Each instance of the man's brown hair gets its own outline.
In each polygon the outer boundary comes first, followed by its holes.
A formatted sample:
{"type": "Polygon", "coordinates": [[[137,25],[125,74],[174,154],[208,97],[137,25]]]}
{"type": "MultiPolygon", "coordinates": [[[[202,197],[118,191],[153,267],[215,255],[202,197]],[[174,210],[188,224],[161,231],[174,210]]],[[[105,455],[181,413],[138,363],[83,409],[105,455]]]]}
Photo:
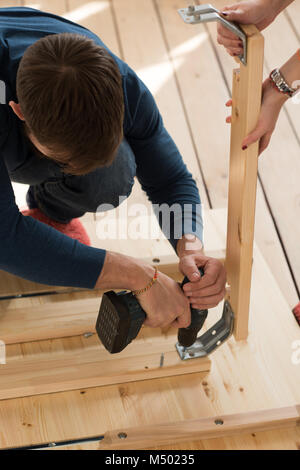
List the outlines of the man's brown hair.
{"type": "Polygon", "coordinates": [[[107,50],[85,36],[77,34],[63,33],[46,36],[27,48],[20,62],[17,75],[17,95],[25,123],[26,132],[33,135],[40,144],[50,150],[51,155],[46,155],[64,166],[64,172],[79,175],[88,173],[99,167],[111,164],[123,136],[124,101],[121,76],[117,64],[107,50]]]}

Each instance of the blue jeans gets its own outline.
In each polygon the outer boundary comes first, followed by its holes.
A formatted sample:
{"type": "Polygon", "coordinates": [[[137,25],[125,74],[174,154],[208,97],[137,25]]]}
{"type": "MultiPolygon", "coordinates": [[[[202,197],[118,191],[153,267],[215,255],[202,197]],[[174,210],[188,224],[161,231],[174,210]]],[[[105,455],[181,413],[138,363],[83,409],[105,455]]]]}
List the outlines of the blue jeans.
{"type": "Polygon", "coordinates": [[[128,142],[124,139],[111,166],[98,169],[84,176],[75,176],[64,174],[59,165],[49,159],[39,157],[33,153],[28,156],[25,162],[17,168],[9,172],[12,181],[31,185],[27,195],[27,202],[30,208],[38,208],[49,217],[57,222],[66,223],[72,219],[83,216],[87,212],[96,212],[100,204],[110,204],[114,207],[119,206],[119,196],[128,197],[132,190],[136,168],[135,157],[128,142]]]}

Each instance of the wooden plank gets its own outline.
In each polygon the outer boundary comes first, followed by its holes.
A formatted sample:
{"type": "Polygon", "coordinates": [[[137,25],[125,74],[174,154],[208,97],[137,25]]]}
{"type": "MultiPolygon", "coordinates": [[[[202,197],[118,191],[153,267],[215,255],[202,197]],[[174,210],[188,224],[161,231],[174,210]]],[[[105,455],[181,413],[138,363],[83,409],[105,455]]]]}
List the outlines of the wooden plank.
{"type": "MultiPolygon", "coordinates": [[[[281,430],[260,432],[238,435],[230,437],[196,441],[192,441],[169,445],[158,446],[156,445],[145,450],[156,450],[160,451],[173,450],[181,450],[185,451],[200,450],[283,450],[299,450],[300,440],[300,426],[296,428],[286,429],[281,430]]],[[[99,441],[88,443],[84,442],[74,445],[70,445],[57,448],[53,447],[48,450],[99,450],[99,441]]]]}
{"type": "Polygon", "coordinates": [[[142,449],[158,445],[168,445],[198,439],[207,439],[230,436],[238,434],[270,430],[281,428],[288,428],[300,426],[300,405],[290,407],[258,411],[248,413],[213,417],[196,420],[190,420],[158,425],[115,430],[105,434],[104,439],[99,442],[98,449],[142,449]]]}
{"type": "Polygon", "coordinates": [[[68,343],[72,345],[70,350],[61,347],[60,340],[57,345],[54,339],[50,347],[46,344],[27,344],[26,349],[28,358],[21,358],[20,354],[16,354],[16,348],[7,347],[7,359],[5,365],[0,365],[1,380],[0,387],[0,399],[4,400],[12,398],[29,396],[85,388],[145,380],[156,378],[200,372],[208,372],[210,368],[210,361],[207,357],[191,361],[182,361],[174,347],[177,340],[177,331],[171,330],[162,335],[160,330],[144,328],[140,333],[138,338],[121,353],[114,355],[110,355],[101,344],[96,335],[86,338],[85,344],[81,338],[71,338],[68,343]]]}
{"type": "Polygon", "coordinates": [[[261,101],[261,88],[263,64],[263,53],[264,41],[262,36],[254,26],[242,27],[247,37],[248,50],[247,55],[247,65],[240,64],[240,69],[233,74],[231,139],[228,208],[227,239],[226,259],[225,263],[228,281],[230,285],[230,293],[228,297],[235,315],[234,333],[237,340],[246,339],[248,334],[248,325],[253,249],[256,196],[258,156],[258,143],[253,144],[246,150],[242,150],[242,142],[245,135],[255,128],[259,116],[261,101]]]}
{"type": "MultiPolygon", "coordinates": [[[[157,447],[158,442],[160,447],[171,446],[172,449],[177,444],[192,441],[213,439],[267,431],[281,429],[286,431],[291,429],[295,431],[297,426],[300,426],[300,406],[298,405],[283,408],[269,409],[246,413],[182,421],[171,423],[165,423],[158,425],[150,425],[141,427],[125,428],[108,432],[103,436],[95,436],[95,442],[83,444],[75,447],[82,449],[112,450],[129,449],[134,450],[157,447]]],[[[58,449],[62,446],[66,449],[63,442],[56,442],[58,449]]],[[[75,446],[69,445],[67,448],[74,450],[75,446]]]]}

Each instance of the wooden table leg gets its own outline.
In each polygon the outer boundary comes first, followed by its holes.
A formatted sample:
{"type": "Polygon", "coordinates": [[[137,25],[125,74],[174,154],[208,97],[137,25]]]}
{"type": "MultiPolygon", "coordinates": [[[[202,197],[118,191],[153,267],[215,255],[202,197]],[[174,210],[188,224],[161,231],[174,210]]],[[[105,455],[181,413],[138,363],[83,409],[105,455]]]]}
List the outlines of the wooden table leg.
{"type": "Polygon", "coordinates": [[[258,150],[258,143],[252,144],[246,150],[242,150],[242,140],[256,127],[261,105],[261,97],[263,66],[264,39],[255,26],[241,26],[248,38],[247,66],[240,63],[240,68],[233,71],[231,143],[230,156],[228,211],[227,241],[226,260],[225,264],[230,288],[228,299],[235,315],[235,322],[234,335],[237,340],[247,339],[248,333],[248,324],[252,263],[256,197],[258,150]]]}

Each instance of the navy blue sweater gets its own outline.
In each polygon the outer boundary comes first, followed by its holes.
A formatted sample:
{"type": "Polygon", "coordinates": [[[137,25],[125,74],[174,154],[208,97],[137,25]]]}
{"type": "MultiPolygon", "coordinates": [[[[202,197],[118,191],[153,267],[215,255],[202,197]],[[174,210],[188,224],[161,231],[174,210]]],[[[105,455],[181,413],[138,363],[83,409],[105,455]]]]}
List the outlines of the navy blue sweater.
{"type": "MultiPolygon", "coordinates": [[[[22,148],[14,145],[20,134],[17,129],[20,123],[7,103],[11,100],[17,101],[16,90],[16,76],[19,63],[27,47],[46,35],[67,32],[81,34],[93,39],[99,45],[107,48],[97,36],[85,28],[55,15],[29,8],[0,8],[0,79],[6,83],[6,104],[0,104],[0,269],[39,283],[86,288],[93,288],[102,269],[106,254],[105,250],[86,246],[31,218],[22,216],[17,207],[6,164],[22,160],[22,148]]],[[[124,134],[134,153],[137,167],[136,175],[151,202],[157,204],[192,204],[194,209],[200,203],[199,193],[195,182],[183,161],[175,144],[164,127],[160,114],[153,97],[147,88],[130,67],[109,51],[117,63],[122,77],[125,105],[124,134]]],[[[191,216],[196,235],[202,240],[202,220],[194,211],[191,216]]],[[[170,242],[176,251],[177,240],[171,237],[170,242]]]]}

